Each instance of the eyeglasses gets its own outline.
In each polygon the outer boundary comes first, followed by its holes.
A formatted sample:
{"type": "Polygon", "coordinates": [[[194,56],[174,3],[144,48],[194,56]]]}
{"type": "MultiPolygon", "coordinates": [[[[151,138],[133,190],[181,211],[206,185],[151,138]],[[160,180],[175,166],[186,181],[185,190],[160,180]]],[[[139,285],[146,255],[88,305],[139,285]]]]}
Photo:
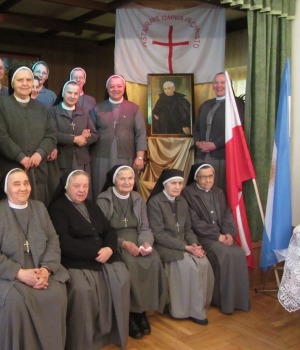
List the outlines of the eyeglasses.
{"type": "Polygon", "coordinates": [[[214,174],[209,175],[205,176],[206,175],[196,176],[196,177],[203,181],[206,180],[210,180],[210,181],[214,179],[214,174]]]}

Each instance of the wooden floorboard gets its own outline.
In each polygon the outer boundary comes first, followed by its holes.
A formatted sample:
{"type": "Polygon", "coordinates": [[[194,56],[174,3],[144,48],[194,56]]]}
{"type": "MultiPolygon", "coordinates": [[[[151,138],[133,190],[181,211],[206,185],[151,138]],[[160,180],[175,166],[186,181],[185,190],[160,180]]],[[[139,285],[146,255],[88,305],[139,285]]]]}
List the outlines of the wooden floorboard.
{"type": "MultiPolygon", "coordinates": [[[[251,302],[251,310],[247,312],[236,311],[233,315],[224,315],[216,307],[211,307],[208,312],[209,326],[200,326],[189,320],[176,320],[172,319],[166,315],[161,315],[157,313],[150,313],[149,318],[152,328],[152,333],[140,340],[129,338],[128,341],[127,350],[200,350],[198,349],[212,350],[300,350],[300,311],[290,313],[285,310],[277,300],[276,293],[262,294],[251,290],[250,294],[251,302]]],[[[102,349],[107,350],[115,350],[120,348],[114,345],[110,345],[102,349]]]]}

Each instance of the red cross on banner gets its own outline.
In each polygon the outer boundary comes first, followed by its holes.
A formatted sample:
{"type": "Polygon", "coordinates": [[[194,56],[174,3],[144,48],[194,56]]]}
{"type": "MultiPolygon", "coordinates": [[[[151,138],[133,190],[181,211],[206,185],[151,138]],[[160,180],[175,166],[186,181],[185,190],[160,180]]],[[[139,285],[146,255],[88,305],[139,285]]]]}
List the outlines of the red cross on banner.
{"type": "Polygon", "coordinates": [[[179,42],[174,43],[173,40],[172,36],[173,32],[173,26],[169,26],[168,42],[162,42],[154,40],[153,39],[152,44],[157,45],[168,46],[169,50],[168,59],[169,73],[172,74],[173,74],[173,67],[172,63],[173,55],[173,47],[176,46],[188,45],[189,43],[189,41],[185,41],[179,42]]]}
{"type": "Polygon", "coordinates": [[[224,70],[225,32],[225,10],[216,6],[205,4],[187,9],[165,11],[147,8],[136,4],[130,4],[117,10],[116,22],[115,73],[123,75],[127,81],[147,84],[147,74],[154,73],[194,73],[194,83],[211,82],[216,72],[224,70]]]}

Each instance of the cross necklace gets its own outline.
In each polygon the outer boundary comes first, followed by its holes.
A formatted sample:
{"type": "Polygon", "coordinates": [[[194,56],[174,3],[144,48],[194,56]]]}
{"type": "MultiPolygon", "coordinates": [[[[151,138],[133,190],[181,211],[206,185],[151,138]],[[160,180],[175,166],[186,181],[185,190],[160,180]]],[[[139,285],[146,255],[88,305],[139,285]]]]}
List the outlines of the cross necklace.
{"type": "MultiPolygon", "coordinates": [[[[22,245],[25,247],[26,251],[26,253],[30,254],[30,245],[28,239],[28,234],[29,218],[29,214],[26,221],[26,230],[24,230],[24,229],[20,222],[14,209],[12,209],[12,211],[15,217],[17,223],[25,238],[25,243],[22,245]]],[[[16,210],[18,210],[17,208],[16,210]]]]}
{"type": "Polygon", "coordinates": [[[126,198],[126,206],[125,210],[123,209],[124,205],[123,206],[124,200],[119,200],[118,198],[118,202],[122,212],[124,219],[122,221],[124,222],[124,226],[125,228],[129,226],[127,226],[128,220],[126,216],[127,216],[128,205],[129,207],[130,196],[127,200],[126,198]]]}

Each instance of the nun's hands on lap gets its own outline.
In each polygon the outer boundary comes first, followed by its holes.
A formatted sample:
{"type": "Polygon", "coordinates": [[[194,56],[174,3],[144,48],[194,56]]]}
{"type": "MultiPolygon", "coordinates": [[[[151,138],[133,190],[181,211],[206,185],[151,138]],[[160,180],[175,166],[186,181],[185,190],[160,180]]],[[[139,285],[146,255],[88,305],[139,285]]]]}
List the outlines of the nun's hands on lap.
{"type": "Polygon", "coordinates": [[[144,242],[146,243],[142,243],[144,244],[140,246],[140,252],[142,256],[146,256],[151,254],[153,250],[151,246],[148,242],[144,242]]]}
{"type": "Polygon", "coordinates": [[[107,261],[111,256],[113,253],[112,249],[109,247],[103,247],[98,251],[98,255],[95,260],[98,262],[103,263],[107,262],[107,261]]]}
{"type": "Polygon", "coordinates": [[[139,247],[136,246],[133,242],[127,241],[123,241],[121,248],[124,249],[129,253],[134,256],[138,256],[141,252],[139,247]]]}
{"type": "Polygon", "coordinates": [[[48,284],[49,273],[44,271],[46,269],[40,268],[41,269],[36,268],[34,269],[20,269],[16,277],[19,281],[30,286],[35,289],[46,289],[48,288],[49,282],[48,284]]]}
{"type": "Polygon", "coordinates": [[[202,248],[202,247],[196,244],[192,244],[192,245],[187,246],[186,245],[185,250],[191,254],[196,257],[201,258],[205,256],[206,256],[205,252],[202,248]]]}

